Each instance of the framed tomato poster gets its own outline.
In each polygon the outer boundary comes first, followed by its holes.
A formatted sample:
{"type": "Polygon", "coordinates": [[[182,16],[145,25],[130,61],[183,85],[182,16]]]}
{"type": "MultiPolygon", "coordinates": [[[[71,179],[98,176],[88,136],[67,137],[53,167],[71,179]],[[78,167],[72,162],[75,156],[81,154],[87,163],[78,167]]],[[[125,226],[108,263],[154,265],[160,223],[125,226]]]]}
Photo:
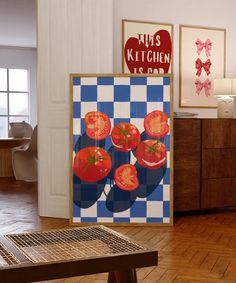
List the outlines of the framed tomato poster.
{"type": "Polygon", "coordinates": [[[225,67],[226,33],[226,29],[180,25],[180,81],[179,86],[180,98],[179,105],[180,107],[203,108],[217,108],[217,99],[213,94],[213,80],[216,78],[221,78],[225,77],[225,67]]]}
{"type": "Polygon", "coordinates": [[[172,192],[171,188],[172,140],[172,97],[171,76],[137,75],[83,75],[71,74],[71,223],[141,223],[172,224],[172,192]]]}
{"type": "Polygon", "coordinates": [[[126,20],[122,20],[122,34],[123,32],[122,40],[123,38],[122,47],[122,69],[123,73],[142,74],[140,73],[149,74],[168,74],[173,73],[173,65],[172,61],[173,47],[172,43],[173,35],[173,24],[168,24],[136,21],[126,20]]]}

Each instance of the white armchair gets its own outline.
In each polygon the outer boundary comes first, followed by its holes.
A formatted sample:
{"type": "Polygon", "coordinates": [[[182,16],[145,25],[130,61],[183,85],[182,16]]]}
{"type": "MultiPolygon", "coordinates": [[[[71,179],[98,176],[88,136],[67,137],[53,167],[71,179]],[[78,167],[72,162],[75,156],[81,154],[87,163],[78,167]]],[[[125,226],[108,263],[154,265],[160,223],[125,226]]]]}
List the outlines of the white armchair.
{"type": "Polygon", "coordinates": [[[12,164],[14,175],[16,180],[35,181],[37,181],[37,169],[38,165],[37,150],[37,126],[36,126],[33,131],[31,139],[28,143],[18,147],[12,148],[12,164]]]}

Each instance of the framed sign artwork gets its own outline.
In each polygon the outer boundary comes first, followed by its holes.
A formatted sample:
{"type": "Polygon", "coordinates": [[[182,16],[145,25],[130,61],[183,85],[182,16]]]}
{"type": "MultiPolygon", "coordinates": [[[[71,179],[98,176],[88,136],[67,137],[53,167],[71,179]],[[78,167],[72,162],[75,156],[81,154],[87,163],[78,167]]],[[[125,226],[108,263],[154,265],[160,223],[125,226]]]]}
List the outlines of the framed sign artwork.
{"type": "Polygon", "coordinates": [[[173,24],[166,24],[149,22],[145,22],[126,20],[122,20],[123,43],[122,44],[122,67],[123,73],[140,74],[140,73],[149,74],[168,74],[173,73],[173,65],[172,61],[173,47],[172,43],[173,35],[173,24]]]}
{"type": "Polygon", "coordinates": [[[213,82],[214,78],[223,78],[225,75],[225,61],[226,39],[226,30],[223,29],[189,26],[180,25],[180,85],[179,83],[180,90],[180,100],[179,107],[213,108],[217,107],[217,100],[213,93],[213,82]]]}
{"type": "Polygon", "coordinates": [[[172,153],[172,89],[170,76],[94,75],[83,75],[71,74],[71,81],[71,205],[71,223],[148,223],[172,225],[172,202],[171,175],[172,153]]]}

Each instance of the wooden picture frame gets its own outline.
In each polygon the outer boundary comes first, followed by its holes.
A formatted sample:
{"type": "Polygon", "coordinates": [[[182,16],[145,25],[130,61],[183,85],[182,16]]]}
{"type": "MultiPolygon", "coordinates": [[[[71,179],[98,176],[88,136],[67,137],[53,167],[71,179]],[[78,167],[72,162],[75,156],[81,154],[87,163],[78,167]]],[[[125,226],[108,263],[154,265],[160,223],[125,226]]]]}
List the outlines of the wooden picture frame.
{"type": "Polygon", "coordinates": [[[226,29],[205,27],[182,25],[180,25],[179,34],[179,40],[180,44],[179,51],[179,71],[180,75],[179,80],[179,107],[192,108],[217,108],[217,100],[213,93],[213,82],[214,78],[221,78],[225,77],[226,45],[226,29]]]}
{"type": "Polygon", "coordinates": [[[173,140],[172,136],[173,130],[172,75],[152,75],[98,74],[70,74],[71,103],[71,129],[70,168],[71,172],[70,189],[70,224],[76,224],[97,223],[122,225],[126,224],[143,225],[147,223],[157,225],[173,225],[173,195],[172,188],[173,140]],[[122,152],[114,148],[110,133],[104,140],[91,139],[86,133],[85,117],[88,112],[95,111],[103,112],[109,117],[111,124],[111,129],[119,123],[130,123],[136,126],[141,134],[141,140],[149,139],[144,130],[144,117],[154,110],[164,111],[168,118],[169,131],[159,140],[165,144],[167,152],[165,163],[158,169],[148,169],[138,165],[134,151],[122,152]],[[75,158],[82,149],[92,145],[105,149],[112,158],[112,169],[104,180],[89,182],[82,180],[76,168],[75,158]],[[134,190],[129,192],[121,189],[114,183],[114,172],[120,165],[126,163],[132,164],[136,167],[139,186],[134,190]]]}
{"type": "Polygon", "coordinates": [[[122,72],[127,74],[131,73],[136,74],[142,73],[151,74],[173,74],[173,24],[150,22],[129,20],[123,19],[122,22],[122,72]]]}

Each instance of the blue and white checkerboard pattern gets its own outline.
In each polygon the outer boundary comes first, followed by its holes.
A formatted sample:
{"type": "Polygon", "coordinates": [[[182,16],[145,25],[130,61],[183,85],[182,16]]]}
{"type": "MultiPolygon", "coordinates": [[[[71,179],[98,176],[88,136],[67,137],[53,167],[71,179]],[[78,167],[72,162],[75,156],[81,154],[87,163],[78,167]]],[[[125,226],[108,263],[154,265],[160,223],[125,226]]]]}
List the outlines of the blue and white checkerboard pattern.
{"type": "MultiPolygon", "coordinates": [[[[82,143],[78,146],[78,141],[85,132],[85,127],[84,118],[86,113],[92,111],[98,111],[105,112],[110,118],[112,127],[121,122],[129,122],[135,125],[139,129],[140,133],[144,132],[143,122],[146,115],[154,110],[162,110],[168,115],[170,124],[170,94],[171,90],[169,77],[138,76],[134,77],[125,76],[91,77],[73,76],[73,158],[78,150],[87,146],[82,143]]],[[[138,223],[170,223],[170,133],[163,139],[167,149],[167,162],[166,169],[161,168],[162,176],[158,179],[151,171],[141,167],[137,168],[141,177],[139,189],[129,192],[122,191],[117,187],[112,187],[113,180],[109,180],[109,175],[105,182],[91,183],[84,183],[75,176],[73,176],[73,217],[72,221],[75,223],[84,222],[90,222],[111,223],[115,222],[138,223]]],[[[102,145],[99,141],[95,145],[104,147],[108,152],[112,145],[109,136],[102,145]]],[[[136,160],[132,152],[128,157],[130,163],[135,164],[136,160]]]]}

